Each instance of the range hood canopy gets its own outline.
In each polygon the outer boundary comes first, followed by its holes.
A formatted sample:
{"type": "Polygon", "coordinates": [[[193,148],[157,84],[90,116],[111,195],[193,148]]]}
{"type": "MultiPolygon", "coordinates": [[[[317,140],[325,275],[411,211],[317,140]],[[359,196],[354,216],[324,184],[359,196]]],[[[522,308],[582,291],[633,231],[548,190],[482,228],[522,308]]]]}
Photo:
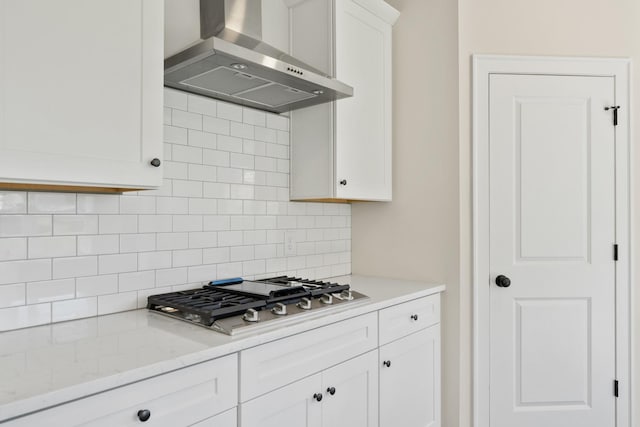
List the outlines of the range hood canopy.
{"type": "Polygon", "coordinates": [[[202,41],[165,60],[165,86],[263,110],[279,113],[333,101],[353,95],[353,88],[261,41],[262,37],[261,23],[262,19],[261,1],[251,0],[200,0],[200,31],[202,41]]]}

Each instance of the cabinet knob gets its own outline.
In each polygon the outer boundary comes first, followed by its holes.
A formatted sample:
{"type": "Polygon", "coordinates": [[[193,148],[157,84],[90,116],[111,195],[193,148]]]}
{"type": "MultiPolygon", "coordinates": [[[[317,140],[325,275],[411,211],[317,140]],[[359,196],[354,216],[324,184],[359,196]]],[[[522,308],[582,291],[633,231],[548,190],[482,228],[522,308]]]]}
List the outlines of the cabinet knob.
{"type": "Polygon", "coordinates": [[[340,181],[340,185],[345,186],[347,185],[347,181],[348,180],[344,179],[340,181]]]}
{"type": "Polygon", "coordinates": [[[418,315],[417,314],[413,314],[412,316],[411,314],[411,319],[415,321],[419,320],[418,319],[418,315]]]}
{"type": "Polygon", "coordinates": [[[327,387],[327,392],[331,395],[333,396],[334,395],[336,391],[335,387],[329,387],[328,389],[327,387]]]}
{"type": "Polygon", "coordinates": [[[388,361],[384,361],[383,364],[384,366],[389,367],[391,366],[391,361],[387,360],[388,361]]]}
{"type": "Polygon", "coordinates": [[[313,396],[314,399],[319,402],[322,401],[323,397],[322,393],[315,393],[313,396]]]}
{"type": "Polygon", "coordinates": [[[156,158],[155,158],[151,160],[150,164],[155,167],[158,167],[162,164],[161,163],[160,159],[156,158]]]}
{"type": "Polygon", "coordinates": [[[142,409],[144,410],[139,410],[137,413],[138,418],[141,422],[145,422],[150,419],[151,413],[148,409],[142,409]]]}

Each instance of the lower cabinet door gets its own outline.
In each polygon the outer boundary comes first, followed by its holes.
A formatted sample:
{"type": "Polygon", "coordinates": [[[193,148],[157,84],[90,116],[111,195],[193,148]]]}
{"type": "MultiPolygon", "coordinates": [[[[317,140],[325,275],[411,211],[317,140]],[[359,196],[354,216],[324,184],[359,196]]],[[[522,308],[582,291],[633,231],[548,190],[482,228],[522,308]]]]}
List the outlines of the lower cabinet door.
{"type": "Polygon", "coordinates": [[[440,325],[435,325],[383,346],[379,348],[380,364],[380,427],[440,427],[440,325]]]}
{"type": "Polygon", "coordinates": [[[377,351],[372,351],[326,370],[323,374],[323,392],[324,396],[322,418],[324,427],[378,427],[378,356],[377,351]]]}
{"type": "Polygon", "coordinates": [[[191,427],[237,427],[237,407],[220,414],[197,423],[190,426],[191,427]]]}
{"type": "Polygon", "coordinates": [[[323,399],[321,374],[317,374],[298,381],[240,405],[240,427],[320,427],[322,423],[322,407],[323,399]]]}

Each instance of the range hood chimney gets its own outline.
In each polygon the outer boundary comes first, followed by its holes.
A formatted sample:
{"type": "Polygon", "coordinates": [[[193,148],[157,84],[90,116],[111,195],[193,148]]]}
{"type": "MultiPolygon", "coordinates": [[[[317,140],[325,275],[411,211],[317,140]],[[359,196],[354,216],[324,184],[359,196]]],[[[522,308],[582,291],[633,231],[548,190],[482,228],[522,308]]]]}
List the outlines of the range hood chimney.
{"type": "Polygon", "coordinates": [[[165,60],[165,86],[263,110],[279,113],[333,101],[353,95],[353,88],[267,44],[262,41],[262,0],[200,0],[200,32],[202,41],[165,60]]]}

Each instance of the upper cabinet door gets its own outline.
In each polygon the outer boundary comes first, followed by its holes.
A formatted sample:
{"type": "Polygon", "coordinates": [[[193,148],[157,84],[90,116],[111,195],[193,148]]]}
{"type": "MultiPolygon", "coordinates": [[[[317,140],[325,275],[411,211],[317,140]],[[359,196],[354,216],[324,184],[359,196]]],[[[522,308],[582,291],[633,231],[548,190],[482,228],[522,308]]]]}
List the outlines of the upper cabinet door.
{"type": "Polygon", "coordinates": [[[162,168],[151,165],[152,159],[162,160],[163,2],[150,0],[0,0],[0,135],[0,183],[43,184],[119,188],[152,188],[161,185],[162,168]]]}
{"type": "Polygon", "coordinates": [[[336,102],[336,175],[338,183],[336,194],[339,199],[390,200],[392,196],[391,179],[391,140],[392,136],[391,115],[391,84],[392,50],[391,25],[364,7],[369,2],[352,0],[336,0],[335,5],[335,50],[336,78],[354,87],[354,96],[336,102]]]}

